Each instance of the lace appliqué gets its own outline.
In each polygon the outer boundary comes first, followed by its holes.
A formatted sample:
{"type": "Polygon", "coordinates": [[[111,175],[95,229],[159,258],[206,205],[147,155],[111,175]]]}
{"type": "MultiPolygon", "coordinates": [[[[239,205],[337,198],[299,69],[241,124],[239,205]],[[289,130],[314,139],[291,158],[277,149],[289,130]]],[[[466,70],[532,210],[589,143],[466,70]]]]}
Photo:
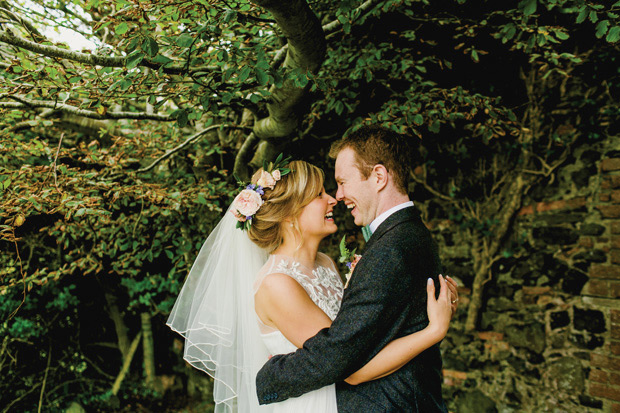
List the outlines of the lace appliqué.
{"type": "Polygon", "coordinates": [[[276,267],[276,272],[280,272],[288,275],[295,279],[304,289],[315,304],[332,320],[334,320],[340,308],[343,294],[343,287],[341,282],[337,273],[331,269],[323,266],[318,266],[309,275],[302,271],[298,262],[292,262],[282,259],[276,267]]]}

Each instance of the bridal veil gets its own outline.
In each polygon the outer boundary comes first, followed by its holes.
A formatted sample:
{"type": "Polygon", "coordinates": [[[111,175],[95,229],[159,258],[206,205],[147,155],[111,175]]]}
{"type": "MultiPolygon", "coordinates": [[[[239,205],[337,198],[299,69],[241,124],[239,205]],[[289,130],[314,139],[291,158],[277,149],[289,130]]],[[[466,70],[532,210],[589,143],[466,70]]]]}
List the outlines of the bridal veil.
{"type": "Polygon", "coordinates": [[[270,412],[270,406],[259,406],[256,394],[255,374],[267,360],[269,355],[261,338],[254,307],[254,280],[269,255],[249,240],[246,232],[235,228],[237,221],[229,210],[209,236],[200,251],[186,280],[167,322],[168,326],[185,338],[184,359],[194,367],[214,377],[214,398],[217,412],[270,412]]]}

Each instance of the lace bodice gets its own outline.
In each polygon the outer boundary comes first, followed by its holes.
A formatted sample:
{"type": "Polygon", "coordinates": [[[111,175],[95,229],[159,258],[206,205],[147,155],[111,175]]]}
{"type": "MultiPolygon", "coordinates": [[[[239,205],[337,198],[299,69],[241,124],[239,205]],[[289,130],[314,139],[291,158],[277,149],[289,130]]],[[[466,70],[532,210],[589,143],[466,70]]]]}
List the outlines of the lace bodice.
{"type": "MultiPolygon", "coordinates": [[[[255,286],[255,291],[257,290],[265,276],[272,274],[284,274],[289,276],[296,280],[304,289],[312,300],[332,321],[336,316],[340,308],[343,294],[343,285],[341,280],[331,259],[324,254],[318,253],[314,268],[311,269],[301,264],[290,257],[282,255],[271,255],[268,260],[259,273],[255,286]]],[[[269,333],[273,331],[277,331],[262,324],[261,329],[263,333],[269,333]]]]}
{"type": "Polygon", "coordinates": [[[286,274],[295,279],[304,289],[308,294],[314,303],[326,313],[331,320],[335,318],[340,308],[343,292],[342,282],[334,269],[319,265],[310,271],[299,263],[291,260],[290,258],[281,256],[274,256],[275,262],[275,267],[273,272],[286,274]]]}

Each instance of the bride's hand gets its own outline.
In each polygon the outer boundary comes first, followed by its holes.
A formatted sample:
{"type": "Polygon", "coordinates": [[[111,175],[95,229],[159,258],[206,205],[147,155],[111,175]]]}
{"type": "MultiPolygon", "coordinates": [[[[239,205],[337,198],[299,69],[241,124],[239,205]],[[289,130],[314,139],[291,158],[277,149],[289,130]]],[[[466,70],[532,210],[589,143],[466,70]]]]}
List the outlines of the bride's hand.
{"type": "Polygon", "coordinates": [[[427,285],[427,293],[428,297],[427,302],[427,310],[429,321],[429,326],[437,335],[439,339],[438,341],[444,338],[448,330],[450,321],[452,314],[451,294],[447,285],[446,281],[442,275],[439,275],[440,290],[439,297],[435,299],[435,286],[433,280],[429,277],[427,285]]]}

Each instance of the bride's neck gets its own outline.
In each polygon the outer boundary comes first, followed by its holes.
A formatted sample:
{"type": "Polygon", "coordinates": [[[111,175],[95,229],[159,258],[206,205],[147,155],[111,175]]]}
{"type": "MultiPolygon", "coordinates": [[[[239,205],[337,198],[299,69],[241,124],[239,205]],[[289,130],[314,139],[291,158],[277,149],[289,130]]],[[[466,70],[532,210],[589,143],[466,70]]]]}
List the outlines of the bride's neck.
{"type": "Polygon", "coordinates": [[[320,240],[312,242],[311,240],[305,241],[299,247],[299,242],[291,239],[285,238],[284,242],[271,254],[276,255],[283,255],[291,257],[302,264],[309,268],[313,267],[316,260],[320,240]]]}

